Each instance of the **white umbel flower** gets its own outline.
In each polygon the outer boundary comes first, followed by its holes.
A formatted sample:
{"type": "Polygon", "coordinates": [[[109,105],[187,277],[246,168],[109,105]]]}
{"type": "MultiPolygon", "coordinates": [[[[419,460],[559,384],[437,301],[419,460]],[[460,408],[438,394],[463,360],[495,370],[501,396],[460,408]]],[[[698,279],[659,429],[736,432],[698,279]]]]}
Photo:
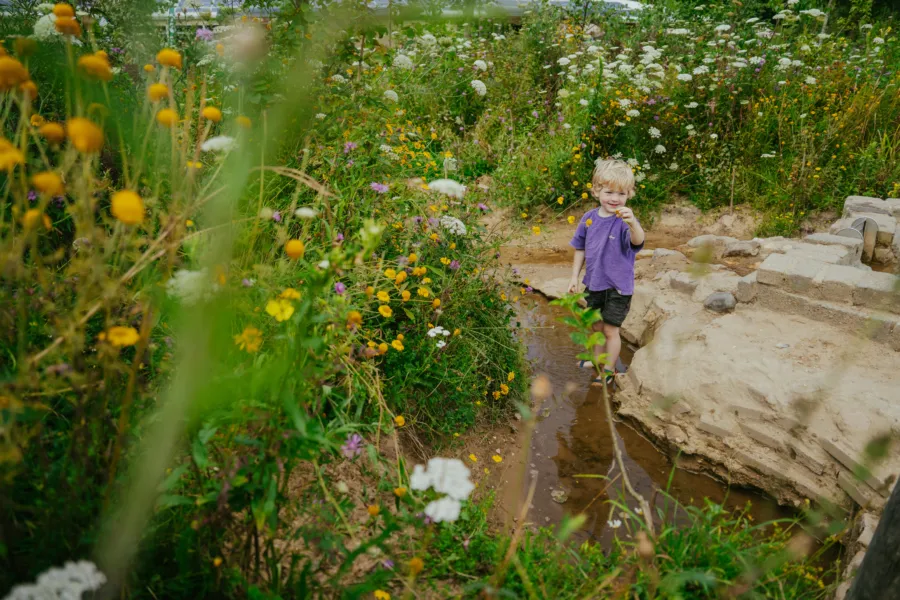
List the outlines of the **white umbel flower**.
{"type": "Polygon", "coordinates": [[[453,522],[458,519],[461,511],[461,505],[460,501],[448,497],[444,497],[440,499],[429,503],[424,509],[424,513],[435,522],[453,522]]]}
{"type": "Polygon", "coordinates": [[[296,209],[294,214],[299,218],[304,219],[312,219],[316,217],[318,213],[315,209],[308,207],[301,207],[296,209]]]}
{"type": "Polygon", "coordinates": [[[411,59],[407,56],[403,54],[397,54],[394,58],[392,64],[394,67],[405,70],[410,70],[414,68],[414,64],[411,59]]]}
{"type": "Polygon", "coordinates": [[[665,146],[664,146],[660,144],[655,146],[654,151],[657,154],[665,154],[667,150],[666,150],[665,146]]]}
{"type": "Polygon", "coordinates": [[[653,138],[655,139],[661,137],[661,133],[660,130],[654,127],[650,127],[648,130],[649,135],[653,138]]]}
{"type": "Polygon", "coordinates": [[[436,522],[451,522],[458,519],[462,501],[467,499],[476,486],[471,482],[469,469],[458,459],[451,459],[436,457],[429,460],[426,469],[421,465],[416,465],[410,479],[410,488],[419,491],[424,491],[430,488],[446,496],[428,504],[425,509],[425,513],[436,522]]]}
{"type": "Polygon", "coordinates": [[[687,82],[692,80],[692,75],[687,73],[682,73],[677,75],[677,80],[687,82]]]}
{"type": "Polygon", "coordinates": [[[81,560],[77,562],[66,562],[63,568],[53,567],[39,575],[35,584],[20,585],[12,588],[4,600],[80,599],[85,592],[93,592],[99,590],[107,581],[106,576],[90,561],[81,560]]]}
{"type": "Polygon", "coordinates": [[[456,181],[449,179],[439,179],[428,183],[428,188],[442,194],[460,199],[463,197],[466,191],[466,187],[456,181]]]}
{"type": "Polygon", "coordinates": [[[207,139],[201,146],[201,150],[205,152],[213,151],[214,152],[230,151],[235,145],[235,139],[229,136],[221,135],[207,139]]]}
{"type": "Polygon", "coordinates": [[[166,284],[167,294],[171,297],[179,299],[184,305],[191,306],[210,299],[218,289],[212,282],[207,270],[205,268],[198,271],[178,270],[166,284]]]}
{"type": "Polygon", "coordinates": [[[464,223],[456,217],[446,215],[441,217],[440,222],[441,226],[452,234],[463,236],[467,234],[467,229],[464,223]]]}
{"type": "Polygon", "coordinates": [[[391,102],[395,103],[399,101],[399,97],[397,93],[393,90],[386,90],[383,94],[384,99],[391,102]]]}
{"type": "Polygon", "coordinates": [[[478,70],[482,71],[486,71],[487,69],[487,65],[485,61],[480,59],[475,61],[474,60],[473,66],[478,70]]]}
{"type": "Polygon", "coordinates": [[[486,85],[481,81],[476,79],[471,81],[470,86],[475,90],[476,94],[482,97],[486,95],[487,91],[486,85]]]}

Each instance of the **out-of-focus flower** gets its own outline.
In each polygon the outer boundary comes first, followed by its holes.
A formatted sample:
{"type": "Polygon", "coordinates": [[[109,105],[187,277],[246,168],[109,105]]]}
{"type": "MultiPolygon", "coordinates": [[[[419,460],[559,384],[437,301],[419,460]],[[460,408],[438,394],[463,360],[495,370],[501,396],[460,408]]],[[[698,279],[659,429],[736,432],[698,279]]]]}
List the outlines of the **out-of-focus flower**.
{"type": "Polygon", "coordinates": [[[363,438],[358,433],[354,433],[349,435],[345,443],[340,449],[346,458],[351,459],[359,456],[362,452],[363,438]]]}

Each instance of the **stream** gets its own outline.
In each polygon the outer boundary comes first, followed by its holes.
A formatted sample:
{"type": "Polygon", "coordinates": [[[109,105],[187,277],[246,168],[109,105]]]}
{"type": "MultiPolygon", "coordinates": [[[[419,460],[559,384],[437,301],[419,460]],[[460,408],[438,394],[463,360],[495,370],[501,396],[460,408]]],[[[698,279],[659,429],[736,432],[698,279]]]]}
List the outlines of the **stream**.
{"type": "MultiPolygon", "coordinates": [[[[576,535],[580,540],[591,539],[608,548],[614,535],[630,537],[628,518],[607,501],[625,497],[602,402],[602,387],[590,384],[595,372],[578,367],[576,356],[579,350],[569,338],[570,328],[558,321],[565,311],[552,305],[537,293],[521,303],[518,317],[534,375],[543,374],[550,379],[554,395],[537,410],[537,423],[530,441],[522,440],[523,447],[528,444],[520,475],[507,486],[500,501],[509,519],[519,515],[532,480],[538,480],[526,521],[542,526],[561,522],[564,515],[586,514],[587,520],[576,535]],[[554,500],[551,493],[561,489],[567,498],[561,503],[554,500]],[[575,477],[582,474],[601,475],[616,480],[608,486],[608,479],[575,477]]],[[[774,500],[753,491],[730,487],[705,475],[678,468],[649,441],[624,422],[616,422],[617,438],[627,473],[635,489],[650,502],[654,489],[668,489],[670,495],[684,505],[702,506],[706,498],[729,509],[742,508],[751,503],[750,513],[757,522],[794,516],[791,510],[776,505],[774,500]]],[[[674,506],[661,495],[655,495],[655,505],[672,516],[674,506]]],[[[627,365],[635,352],[623,342],[622,361],[627,365]]],[[[684,510],[675,515],[676,523],[688,518],[684,510]]],[[[627,502],[632,511],[638,505],[630,497],[627,502]]]]}

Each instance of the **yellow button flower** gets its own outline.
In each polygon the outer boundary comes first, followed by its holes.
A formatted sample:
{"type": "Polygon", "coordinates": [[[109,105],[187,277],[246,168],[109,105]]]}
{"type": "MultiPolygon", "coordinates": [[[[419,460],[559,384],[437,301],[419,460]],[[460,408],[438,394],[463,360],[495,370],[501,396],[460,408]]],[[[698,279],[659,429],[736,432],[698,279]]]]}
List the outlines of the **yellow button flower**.
{"type": "Polygon", "coordinates": [[[399,351],[403,351],[404,347],[401,340],[397,339],[395,339],[395,340],[391,342],[391,346],[396,350],[399,351]]]}
{"type": "Polygon", "coordinates": [[[54,5],[52,10],[53,14],[57,17],[74,17],[75,15],[73,7],[67,3],[58,3],[54,5]]]}
{"type": "Polygon", "coordinates": [[[409,263],[413,263],[417,261],[418,259],[417,255],[414,253],[410,253],[408,257],[408,261],[409,263]]]}
{"type": "Polygon", "coordinates": [[[277,297],[290,300],[296,299],[300,299],[302,294],[295,289],[290,287],[284,289],[277,297]]]}
{"type": "Polygon", "coordinates": [[[49,122],[39,126],[38,133],[50,142],[57,144],[64,140],[66,135],[64,127],[58,123],[53,122],[49,122]]]}
{"type": "Polygon", "coordinates": [[[104,338],[116,347],[121,347],[130,346],[136,344],[140,338],[140,337],[136,329],[132,327],[114,326],[106,331],[104,338]]]}
{"type": "Polygon", "coordinates": [[[65,35],[80,36],[82,32],[80,24],[72,17],[66,16],[62,16],[57,18],[54,24],[56,31],[65,35]]]}
{"type": "Polygon", "coordinates": [[[534,235],[538,235],[541,233],[541,229],[539,226],[535,226],[531,228],[534,235]]]}
{"type": "Polygon", "coordinates": [[[441,304],[441,300],[439,298],[435,298],[432,303],[432,308],[436,310],[437,309],[439,308],[441,304]]]}
{"type": "Polygon", "coordinates": [[[285,253],[292,259],[299,259],[303,257],[305,252],[305,245],[300,239],[293,239],[285,242],[285,253]]]}
{"type": "Polygon", "coordinates": [[[403,290],[401,293],[401,297],[404,302],[409,300],[411,296],[411,293],[407,290],[403,290]]]}
{"type": "Polygon", "coordinates": [[[42,224],[47,231],[51,228],[52,224],[49,217],[38,209],[34,208],[27,210],[23,216],[22,223],[26,230],[31,230],[36,228],[42,224]]]}
{"type": "Polygon", "coordinates": [[[503,460],[501,456],[495,454],[495,455],[492,456],[492,459],[495,463],[499,463],[503,460]]]}
{"type": "Polygon", "coordinates": [[[567,222],[570,224],[574,224],[576,219],[575,218],[574,216],[571,216],[567,217],[567,222]]]}
{"type": "Polygon", "coordinates": [[[107,81],[111,81],[113,74],[108,59],[98,53],[91,55],[85,55],[80,57],[77,62],[78,66],[84,74],[91,78],[107,81]]]}
{"type": "Polygon", "coordinates": [[[380,507],[376,505],[369,505],[367,508],[368,514],[373,517],[377,516],[380,512],[380,507]]]}
{"type": "Polygon", "coordinates": [[[149,99],[153,102],[157,102],[164,99],[168,96],[169,92],[169,88],[166,84],[162,83],[154,83],[148,87],[148,95],[149,99]]]}
{"type": "Polygon", "coordinates": [[[222,114],[221,110],[215,107],[211,106],[206,106],[201,112],[201,117],[210,121],[216,123],[220,122],[222,118],[222,114]]]}
{"type": "Polygon", "coordinates": [[[424,563],[422,559],[418,557],[413,557],[409,562],[410,571],[413,576],[418,575],[424,568],[424,563]]]}
{"type": "Polygon", "coordinates": [[[384,275],[388,278],[392,278],[391,279],[395,278],[397,274],[395,270],[390,268],[389,268],[384,271],[384,275]]]}
{"type": "Polygon", "coordinates": [[[41,115],[34,113],[30,118],[30,124],[34,127],[40,127],[46,123],[45,119],[41,115]]]}
{"type": "Polygon", "coordinates": [[[403,427],[406,423],[405,419],[406,418],[401,415],[397,415],[393,419],[397,427],[403,427]]]}
{"type": "Polygon", "coordinates": [[[244,116],[238,116],[235,120],[238,126],[244,129],[250,129],[252,125],[251,121],[248,117],[244,116]]]}
{"type": "Polygon", "coordinates": [[[475,455],[470,453],[469,458],[472,462],[477,462],[478,459],[477,458],[475,455]]]}
{"type": "Polygon", "coordinates": [[[158,63],[164,66],[175,67],[173,68],[182,69],[182,58],[180,53],[172,49],[167,48],[158,52],[156,58],[158,63]]]}
{"type": "Polygon", "coordinates": [[[374,596],[375,600],[391,600],[391,596],[389,593],[382,590],[377,590],[374,592],[374,596]]]}
{"type": "Polygon", "coordinates": [[[146,64],[143,66],[143,70],[148,73],[153,73],[156,69],[155,65],[150,64],[146,64]]]}
{"type": "Polygon", "coordinates": [[[393,489],[395,495],[399,498],[400,498],[404,497],[407,493],[407,488],[402,486],[393,489]]]}
{"type": "Polygon", "coordinates": [[[390,297],[388,293],[384,291],[379,291],[376,295],[377,299],[380,301],[384,303],[388,303],[390,301],[390,297]]]}
{"type": "Polygon", "coordinates": [[[370,298],[371,298],[375,291],[373,286],[367,286],[365,292],[366,296],[370,298]]]}
{"type": "Polygon", "coordinates": [[[64,194],[64,186],[61,178],[56,172],[46,171],[35,174],[31,178],[31,184],[41,193],[53,196],[59,196],[64,194]]]}
{"type": "Polygon", "coordinates": [[[407,278],[408,276],[406,272],[407,271],[401,271],[396,275],[395,280],[395,285],[399,285],[403,283],[407,278]]]}
{"type": "MultiPolygon", "coordinates": [[[[70,140],[77,150],[83,153],[94,153],[99,152],[103,145],[104,141],[104,136],[101,128],[86,118],[76,117],[67,121],[66,126],[66,131],[70,140]]],[[[42,135],[49,138],[43,131],[42,135]]]]}
{"type": "Polygon", "coordinates": [[[379,306],[378,311],[383,317],[387,318],[391,317],[393,313],[391,308],[386,305],[383,305],[379,306]]]}
{"type": "Polygon", "coordinates": [[[178,114],[174,109],[166,108],[158,111],[156,115],[156,121],[162,126],[171,128],[178,122],[178,114]]]}
{"type": "Polygon", "coordinates": [[[428,298],[430,296],[431,292],[427,288],[421,287],[416,291],[418,295],[424,298],[428,298]]]}
{"type": "Polygon", "coordinates": [[[111,201],[111,214],[119,221],[127,225],[138,225],[143,222],[145,210],[143,201],[139,195],[133,191],[129,190],[122,190],[113,194],[111,201]]]}

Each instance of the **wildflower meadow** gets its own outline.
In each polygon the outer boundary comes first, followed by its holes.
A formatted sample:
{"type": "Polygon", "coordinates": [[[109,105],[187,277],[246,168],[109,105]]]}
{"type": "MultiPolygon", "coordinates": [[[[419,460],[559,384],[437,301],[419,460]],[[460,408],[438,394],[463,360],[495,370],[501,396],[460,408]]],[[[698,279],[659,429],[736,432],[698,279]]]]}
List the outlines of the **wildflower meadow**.
{"type": "Polygon", "coordinates": [[[10,598],[83,597],[419,598],[458,597],[599,598],[829,597],[835,565],[795,552],[796,521],[765,528],[716,505],[689,511],[687,522],[651,525],[633,513],[612,548],[570,542],[579,520],[502,532],[489,517],[498,498],[477,483],[506,457],[490,452],[467,457],[466,435],[513,419],[534,420],[530,407],[548,393],[533,381],[518,332],[517,308],[532,291],[514,280],[498,260],[503,238],[487,228],[484,217],[506,210],[529,229],[587,201],[594,158],[616,155],[632,164],[640,187],[633,206],[644,219],[677,197],[707,208],[742,203],[762,214],[760,233],[789,235],[818,212],[836,208],[847,194],[896,195],[900,186],[898,44],[890,18],[863,1],[837,7],[807,0],[697,4],[668,0],[625,15],[590,2],[560,8],[536,2],[514,20],[490,4],[443,15],[439,2],[374,9],[362,2],[255,2],[187,13],[152,1],[0,4],[0,437],[0,593],[10,598]]]}

